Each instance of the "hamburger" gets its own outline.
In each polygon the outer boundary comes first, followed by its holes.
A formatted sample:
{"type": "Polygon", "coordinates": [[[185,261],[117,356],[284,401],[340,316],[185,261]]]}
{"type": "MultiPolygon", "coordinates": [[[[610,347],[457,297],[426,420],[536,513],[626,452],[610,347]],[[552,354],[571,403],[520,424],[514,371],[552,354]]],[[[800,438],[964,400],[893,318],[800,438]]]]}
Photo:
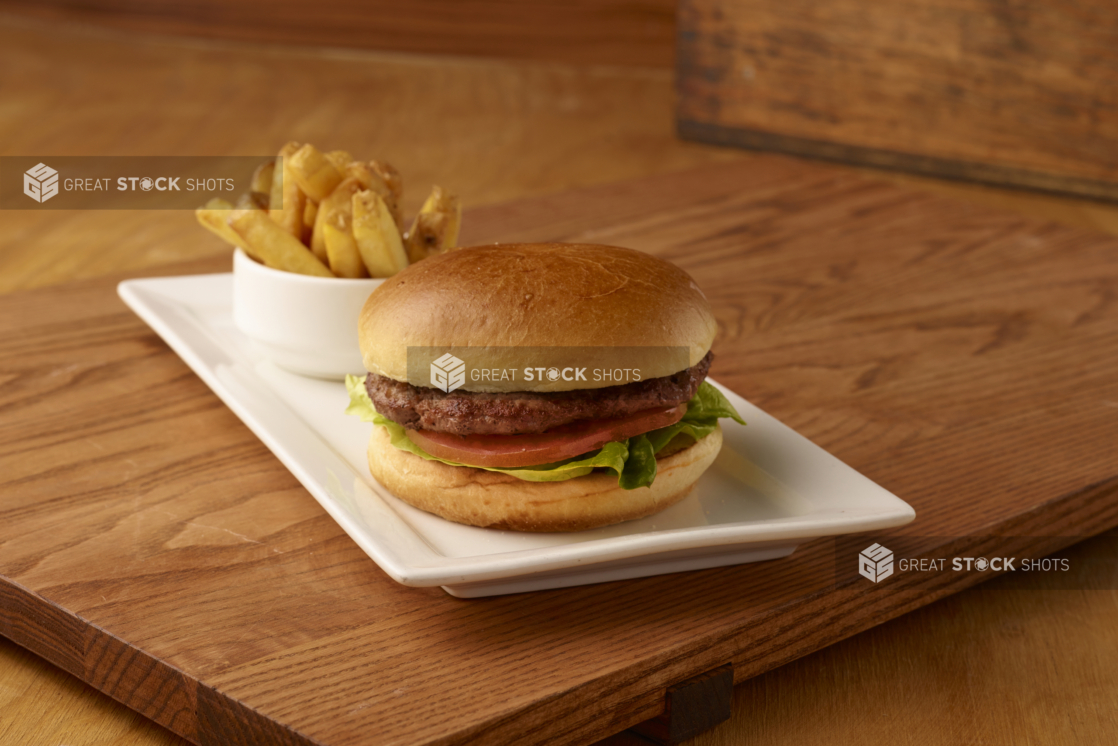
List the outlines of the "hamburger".
{"type": "Polygon", "coordinates": [[[601,245],[544,243],[495,245],[461,249],[424,260],[388,279],[371,294],[360,313],[358,334],[367,376],[346,378],[351,401],[347,412],[375,424],[367,450],[371,476],[404,502],[452,521],[478,526],[536,532],[581,530],[648,516],[681,500],[718,455],[722,442],[719,418],[744,421],[716,388],[706,381],[717,326],[707,300],[692,278],[673,264],[639,251],[601,245]]]}

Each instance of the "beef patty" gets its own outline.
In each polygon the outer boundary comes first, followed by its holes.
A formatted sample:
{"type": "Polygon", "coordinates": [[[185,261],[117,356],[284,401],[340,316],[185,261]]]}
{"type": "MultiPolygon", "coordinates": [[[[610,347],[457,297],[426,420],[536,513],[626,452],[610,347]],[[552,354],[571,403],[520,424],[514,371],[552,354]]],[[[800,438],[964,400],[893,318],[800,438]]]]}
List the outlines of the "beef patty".
{"type": "Polygon", "coordinates": [[[438,431],[461,435],[538,433],[582,420],[618,418],[641,411],[678,405],[691,399],[707,375],[713,355],[709,352],[697,365],[670,376],[602,388],[542,393],[532,392],[482,393],[457,390],[447,394],[434,388],[419,387],[371,373],[366,378],[366,389],[378,413],[409,429],[438,431]]]}

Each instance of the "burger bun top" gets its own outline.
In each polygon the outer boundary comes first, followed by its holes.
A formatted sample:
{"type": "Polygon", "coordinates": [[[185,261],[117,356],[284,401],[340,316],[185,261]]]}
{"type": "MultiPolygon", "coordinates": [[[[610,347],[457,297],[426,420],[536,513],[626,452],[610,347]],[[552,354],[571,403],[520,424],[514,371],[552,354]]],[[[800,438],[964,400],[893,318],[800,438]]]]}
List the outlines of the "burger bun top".
{"type": "MultiPolygon", "coordinates": [[[[359,340],[365,366],[371,372],[400,381],[408,381],[408,348],[470,348],[468,364],[474,369],[507,369],[521,366],[514,351],[525,348],[674,348],[678,355],[617,353],[631,367],[640,369],[642,379],[668,376],[698,363],[710,349],[717,327],[708,300],[690,276],[675,265],[646,253],[624,248],[590,244],[541,243],[537,244],[503,244],[460,249],[420,261],[382,283],[365,302],[359,321],[359,340]]],[[[617,384],[616,379],[596,380],[589,376],[579,380],[558,380],[532,386],[521,380],[476,382],[468,378],[462,389],[470,391],[555,391],[598,388],[617,384]]]]}

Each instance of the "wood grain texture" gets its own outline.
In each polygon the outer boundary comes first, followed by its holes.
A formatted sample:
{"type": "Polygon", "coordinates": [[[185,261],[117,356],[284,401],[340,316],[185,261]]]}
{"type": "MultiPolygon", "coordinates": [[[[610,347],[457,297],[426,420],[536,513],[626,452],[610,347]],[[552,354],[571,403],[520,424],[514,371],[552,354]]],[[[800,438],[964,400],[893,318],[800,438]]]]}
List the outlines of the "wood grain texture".
{"type": "MultiPolygon", "coordinates": [[[[395,585],[372,565],[238,421],[112,294],[111,281],[92,281],[0,298],[0,352],[4,361],[0,463],[6,482],[3,530],[21,539],[0,544],[6,635],[87,678],[117,683],[103,668],[133,655],[146,662],[143,676],[113,686],[113,694],[200,743],[457,742],[583,743],[659,714],[666,686],[731,661],[740,682],[959,590],[972,580],[905,577],[886,585],[844,584],[834,589],[831,541],[809,542],[789,560],[473,602],[395,585]],[[174,702],[193,698],[198,707],[176,724],[174,702]],[[132,652],[113,648],[108,637],[129,642],[132,652]]],[[[1105,402],[1116,401],[1118,242],[1057,226],[1041,225],[777,157],[709,169],[473,211],[467,240],[579,239],[619,243],[666,256],[691,272],[712,300],[721,329],[713,375],[917,507],[918,521],[896,535],[1040,534],[1052,536],[1051,549],[1118,524],[1118,420],[1105,402]]],[[[988,550],[991,545],[962,537],[955,548],[988,550]]]]}
{"type": "Polygon", "coordinates": [[[959,3],[936,0],[809,2],[681,0],[677,58],[680,132],[685,138],[784,152],[937,175],[1071,193],[1118,200],[1118,65],[1118,31],[1112,6],[1102,0],[1036,0],[1010,4],[980,0],[959,3]]]}
{"type": "MultiPolygon", "coordinates": [[[[294,133],[307,140],[387,155],[406,171],[414,209],[427,182],[438,181],[460,190],[470,207],[726,159],[749,163],[752,153],[676,142],[672,136],[672,90],[668,73],[544,65],[264,48],[96,31],[54,21],[47,24],[0,17],[0,80],[4,104],[0,117],[0,153],[244,153],[276,149],[294,133]]],[[[991,745],[1108,743],[1118,705],[1118,684],[1113,675],[1115,591],[1104,567],[1099,569],[1093,592],[1044,592],[1040,575],[1034,592],[988,593],[979,586],[738,685],[733,720],[698,740],[699,744],[823,742],[891,746],[909,741],[953,746],[975,733],[991,745]]],[[[162,273],[169,262],[228,253],[219,242],[198,231],[190,214],[95,212],[43,217],[29,211],[2,213],[0,239],[0,290],[12,291],[125,271],[162,273]]],[[[32,746],[186,743],[6,640],[0,640],[0,742],[32,746]]],[[[1032,217],[1118,234],[1118,209],[1101,203],[879,172],[907,187],[1032,217]]],[[[550,220],[547,210],[524,209],[526,222],[550,220]]],[[[195,527],[190,530],[236,542],[232,534],[195,527]]],[[[608,218],[597,204],[580,204],[579,210],[608,218]]],[[[1098,541],[1080,545],[1087,554],[1099,552],[1098,541]]]]}
{"type": "Polygon", "coordinates": [[[159,746],[186,746],[189,742],[173,734],[141,715],[123,707],[73,676],[47,663],[5,638],[0,636],[0,743],[24,746],[104,746],[108,744],[159,746]],[[20,717],[29,712],[39,713],[36,718],[20,717]]]}
{"type": "MultiPolygon", "coordinates": [[[[943,745],[979,743],[1012,746],[1029,743],[1063,746],[1109,743],[1118,728],[1118,637],[1113,633],[1116,605],[1118,532],[1111,531],[1063,553],[1079,571],[1080,590],[1070,590],[1053,575],[1035,575],[1026,591],[1000,578],[945,599],[736,686],[731,721],[688,742],[688,746],[737,746],[754,743],[787,746],[822,743],[845,746],[902,744],[943,745]]],[[[606,739],[600,746],[647,746],[646,742],[627,733],[606,739]]]]}
{"type": "Polygon", "coordinates": [[[26,0],[2,0],[0,10],[38,18],[82,22],[149,34],[189,35],[217,39],[327,47],[558,61],[570,63],[670,68],[673,64],[675,7],[673,0],[373,0],[339,0],[316,8],[290,0],[194,0],[190,2],[117,0],[30,2],[26,0]]]}

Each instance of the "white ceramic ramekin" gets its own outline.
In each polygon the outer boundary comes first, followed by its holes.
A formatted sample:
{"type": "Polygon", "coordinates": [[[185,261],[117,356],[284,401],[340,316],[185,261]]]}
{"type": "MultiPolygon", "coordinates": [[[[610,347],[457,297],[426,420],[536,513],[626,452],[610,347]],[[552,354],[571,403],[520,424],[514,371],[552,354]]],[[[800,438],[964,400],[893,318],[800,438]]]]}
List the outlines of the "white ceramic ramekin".
{"type": "Polygon", "coordinates": [[[268,359],[280,367],[299,374],[327,379],[341,379],[347,374],[361,374],[365,371],[359,348],[357,330],[359,313],[367,297],[384,279],[354,279],[314,277],[272,269],[255,262],[238,249],[234,255],[234,284],[233,317],[236,327],[253,341],[268,359]]]}

